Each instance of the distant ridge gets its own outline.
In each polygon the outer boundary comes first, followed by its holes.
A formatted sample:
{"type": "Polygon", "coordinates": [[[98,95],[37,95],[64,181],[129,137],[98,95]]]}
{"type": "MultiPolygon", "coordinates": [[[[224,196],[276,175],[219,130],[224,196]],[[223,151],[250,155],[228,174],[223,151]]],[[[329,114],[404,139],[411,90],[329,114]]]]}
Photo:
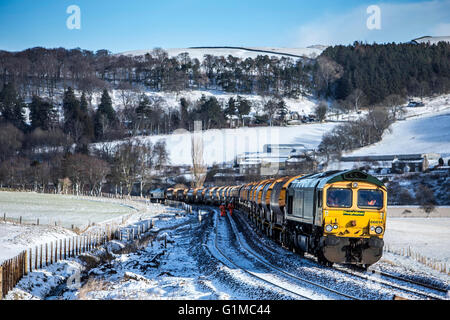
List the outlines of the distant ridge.
{"type": "MultiPolygon", "coordinates": [[[[194,46],[196,47],[180,48],[172,48],[164,49],[171,57],[175,57],[182,53],[187,52],[191,58],[196,58],[203,61],[205,55],[220,56],[226,57],[229,55],[240,58],[244,60],[247,58],[251,58],[255,59],[258,55],[264,55],[281,57],[283,56],[299,60],[310,61],[315,59],[323,52],[324,48],[320,47],[296,48],[261,47],[251,47],[229,46],[194,46]]],[[[153,50],[136,50],[119,53],[116,55],[129,55],[133,56],[144,55],[151,52],[153,50]]]]}
{"type": "Polygon", "coordinates": [[[258,49],[254,49],[245,47],[225,46],[203,46],[199,47],[189,47],[189,49],[231,49],[244,50],[254,52],[259,52],[272,54],[288,56],[294,57],[296,58],[311,59],[311,58],[304,55],[297,55],[289,53],[272,51],[268,50],[258,49]]]}

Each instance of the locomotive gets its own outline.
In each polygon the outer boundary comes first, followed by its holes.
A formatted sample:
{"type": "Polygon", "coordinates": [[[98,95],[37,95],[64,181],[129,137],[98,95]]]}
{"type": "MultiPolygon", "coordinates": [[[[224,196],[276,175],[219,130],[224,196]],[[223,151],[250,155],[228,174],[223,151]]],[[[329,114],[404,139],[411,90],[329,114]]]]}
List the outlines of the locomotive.
{"type": "Polygon", "coordinates": [[[308,253],[317,257],[319,263],[330,267],[333,263],[353,264],[366,268],[381,259],[384,243],[383,239],[386,222],[387,190],[384,184],[375,177],[358,170],[348,170],[344,171],[330,171],[305,175],[291,176],[274,179],[267,179],[237,186],[229,186],[189,189],[167,189],[166,198],[192,203],[214,205],[232,202],[236,208],[240,209],[257,228],[282,245],[302,255],[308,253]]]}

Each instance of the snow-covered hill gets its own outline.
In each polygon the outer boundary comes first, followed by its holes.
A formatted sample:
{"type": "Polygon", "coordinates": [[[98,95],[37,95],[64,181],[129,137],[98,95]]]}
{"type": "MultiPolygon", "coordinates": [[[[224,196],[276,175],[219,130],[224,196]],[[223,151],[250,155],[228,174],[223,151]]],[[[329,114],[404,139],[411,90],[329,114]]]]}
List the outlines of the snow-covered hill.
{"type": "MultiPolygon", "coordinates": [[[[259,55],[275,56],[279,58],[283,57],[289,57],[294,59],[299,58],[315,58],[321,54],[325,47],[319,46],[303,48],[283,48],[261,47],[207,47],[185,48],[177,48],[163,49],[168,52],[170,57],[175,57],[180,54],[187,52],[191,58],[196,58],[202,61],[205,55],[222,56],[226,57],[229,55],[242,59],[251,58],[255,58],[259,55]]],[[[152,50],[134,50],[121,53],[118,55],[124,55],[137,56],[144,55],[147,53],[151,53],[152,50]]]]}
{"type": "MultiPolygon", "coordinates": [[[[322,138],[323,134],[335,127],[338,123],[315,123],[313,124],[308,124],[284,127],[265,127],[229,129],[221,129],[207,130],[202,132],[204,148],[204,161],[207,165],[211,165],[215,163],[232,162],[237,155],[247,152],[262,152],[264,144],[304,144],[306,148],[316,148],[322,138]]],[[[149,141],[153,144],[161,140],[165,141],[166,143],[171,165],[192,165],[191,150],[191,141],[192,133],[179,131],[179,133],[169,135],[141,136],[136,138],[145,141],[149,141]]],[[[93,146],[100,147],[100,143],[93,146]]],[[[116,144],[119,142],[114,142],[111,144],[116,144]]]]}
{"type": "MultiPolygon", "coordinates": [[[[383,140],[377,143],[346,154],[354,156],[423,153],[438,153],[450,155],[450,94],[424,100],[425,106],[418,108],[407,108],[406,119],[393,124],[390,131],[386,131],[383,140]]],[[[204,147],[204,162],[209,165],[233,161],[237,155],[247,152],[262,152],[264,144],[303,144],[308,148],[316,148],[320,143],[324,134],[336,126],[341,122],[326,122],[283,127],[265,127],[212,130],[207,130],[202,132],[204,147]]],[[[143,136],[136,138],[154,143],[160,140],[165,140],[172,165],[188,165],[192,164],[191,153],[191,133],[179,131],[175,134],[169,135],[143,136]]],[[[304,99],[296,101],[287,101],[291,110],[297,108],[300,114],[310,112],[315,104],[311,100],[304,99]]],[[[190,98],[196,98],[199,92],[189,92],[190,98]]],[[[345,163],[338,164],[340,169],[344,169],[345,163]]],[[[172,106],[177,101],[173,95],[172,106]]],[[[226,98],[224,93],[217,96],[226,98]]],[[[254,96],[253,99],[261,99],[261,97],[254,96]]]]}
{"type": "Polygon", "coordinates": [[[408,154],[419,153],[431,153],[450,154],[450,104],[447,104],[447,108],[437,112],[429,111],[420,115],[408,118],[406,120],[397,122],[392,125],[390,132],[386,132],[382,140],[375,144],[356,150],[349,154],[351,156],[374,155],[408,154]]]}
{"type": "MultiPolygon", "coordinates": [[[[157,99],[162,101],[162,105],[165,110],[172,109],[180,109],[180,99],[184,98],[194,103],[200,99],[203,95],[207,98],[214,96],[224,107],[231,97],[236,98],[238,95],[250,101],[254,107],[252,111],[254,113],[258,112],[257,108],[262,106],[271,98],[253,94],[239,94],[231,93],[215,90],[188,90],[177,92],[161,92],[146,90],[142,92],[152,100],[157,99]]],[[[297,112],[301,115],[307,115],[312,113],[317,104],[316,100],[310,97],[302,97],[296,98],[283,98],[289,111],[293,112],[297,112]]],[[[117,111],[123,107],[122,93],[121,90],[110,90],[110,95],[113,102],[113,106],[117,111]]],[[[101,93],[95,93],[93,97],[93,102],[96,106],[100,103],[101,93]]],[[[128,93],[133,94],[138,98],[138,92],[134,93],[128,93]]]]}

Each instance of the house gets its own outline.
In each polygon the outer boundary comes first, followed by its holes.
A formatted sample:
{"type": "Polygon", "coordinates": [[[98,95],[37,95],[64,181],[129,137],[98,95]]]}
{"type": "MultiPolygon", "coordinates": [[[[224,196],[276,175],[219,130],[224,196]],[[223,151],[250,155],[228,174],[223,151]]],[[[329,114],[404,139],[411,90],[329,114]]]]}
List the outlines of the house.
{"type": "Polygon", "coordinates": [[[353,162],[357,166],[365,166],[381,168],[391,168],[390,172],[393,173],[422,172],[428,169],[430,165],[439,162],[440,154],[429,153],[425,154],[410,154],[388,155],[357,156],[341,157],[340,162],[353,162]]]}
{"type": "Polygon", "coordinates": [[[268,153],[272,153],[276,154],[285,155],[300,154],[305,152],[312,151],[312,149],[308,149],[304,144],[265,144],[263,147],[263,152],[268,153]]]}
{"type": "Polygon", "coordinates": [[[314,151],[311,149],[307,149],[305,145],[301,144],[267,144],[263,146],[263,152],[249,152],[241,154],[236,157],[236,163],[239,167],[240,174],[245,175],[250,175],[273,176],[286,174],[288,170],[295,173],[302,172],[312,172],[306,168],[316,169],[317,165],[313,158],[314,151]]]}

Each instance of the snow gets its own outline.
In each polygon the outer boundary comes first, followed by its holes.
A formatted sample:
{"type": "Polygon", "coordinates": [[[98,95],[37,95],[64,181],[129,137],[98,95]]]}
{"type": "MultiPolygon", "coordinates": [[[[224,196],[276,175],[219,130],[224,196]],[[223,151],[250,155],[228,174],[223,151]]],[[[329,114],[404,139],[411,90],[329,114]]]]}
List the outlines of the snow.
{"type": "MultiPolygon", "coordinates": [[[[243,94],[229,93],[218,90],[185,90],[177,92],[156,91],[147,89],[141,91],[151,100],[161,100],[161,106],[164,110],[175,109],[179,110],[180,106],[180,99],[183,98],[194,103],[200,99],[204,95],[206,98],[215,97],[223,107],[226,105],[231,97],[236,99],[238,95],[248,100],[252,103],[253,107],[250,114],[261,113],[260,108],[269,98],[253,94],[243,94]]],[[[293,112],[297,112],[301,115],[307,115],[312,114],[317,102],[315,99],[309,96],[301,96],[297,98],[283,98],[289,111],[293,112]]],[[[116,111],[123,108],[122,90],[113,89],[109,91],[113,104],[113,106],[116,111]]],[[[100,103],[102,92],[97,92],[93,94],[93,102],[98,105],[100,103]]],[[[77,95],[81,95],[81,92],[77,92],[77,95]]],[[[131,92],[127,92],[128,94],[132,94],[131,92]]],[[[133,93],[137,96],[137,93],[133,93]]]]}
{"type": "Polygon", "coordinates": [[[427,257],[436,259],[444,263],[450,264],[450,249],[448,245],[450,242],[450,218],[388,218],[386,223],[385,244],[392,248],[401,249],[405,249],[409,247],[415,252],[427,257]]]}
{"type": "Polygon", "coordinates": [[[450,95],[446,95],[432,100],[425,104],[425,107],[413,108],[408,108],[407,120],[395,122],[391,127],[391,132],[385,132],[382,140],[375,144],[353,151],[345,156],[382,155],[404,154],[423,153],[435,153],[446,154],[450,153],[450,95]]]}
{"type": "MultiPolygon", "coordinates": [[[[263,152],[263,144],[296,144],[300,143],[304,144],[306,148],[311,149],[315,148],[320,144],[323,134],[334,128],[337,123],[316,123],[296,126],[280,127],[256,127],[252,128],[246,127],[235,129],[216,129],[206,130],[201,133],[203,141],[204,155],[204,160],[205,164],[210,165],[217,163],[229,162],[233,161],[237,156],[246,152],[263,152]]],[[[176,133],[169,135],[141,136],[134,138],[146,142],[150,142],[154,144],[159,141],[165,141],[168,152],[171,165],[188,165],[192,164],[191,146],[191,137],[194,135],[186,131],[180,130],[176,133]]],[[[93,147],[101,147],[102,144],[94,144],[93,147]]],[[[121,142],[117,141],[109,144],[115,145],[121,142]]]]}
{"type": "MultiPolygon", "coordinates": [[[[238,230],[237,220],[230,220],[231,225],[227,227],[228,218],[219,218],[217,213],[200,212],[204,218],[199,222],[195,214],[188,214],[182,210],[157,205],[150,207],[149,217],[153,218],[155,226],[150,232],[157,235],[152,241],[144,244],[136,250],[120,252],[126,245],[116,240],[109,245],[108,253],[112,259],[96,265],[88,266],[87,258],[98,261],[106,251],[101,249],[82,257],[64,260],[25,276],[13,290],[7,295],[6,299],[49,299],[140,300],[153,299],[223,300],[234,299],[256,300],[263,299],[300,299],[294,295],[255,278],[232,265],[214,247],[214,229],[218,231],[218,243],[222,251],[239,266],[264,279],[316,299],[342,298],[310,286],[287,282],[281,274],[268,270],[245,252],[243,248],[258,255],[264,250],[263,259],[291,273],[335,289],[340,292],[366,299],[390,299],[395,292],[377,283],[345,275],[334,269],[321,267],[313,261],[303,259],[268,240],[257,236],[253,232],[238,230]],[[78,273],[82,280],[79,286],[68,286],[76,283],[78,273]],[[269,246],[263,249],[262,242],[269,246]]],[[[430,219],[390,218],[384,241],[390,245],[408,245],[415,249],[422,246],[423,250],[438,257],[449,258],[448,250],[444,246],[450,239],[446,230],[450,225],[450,219],[430,219]],[[412,231],[416,236],[410,237],[412,231]]],[[[373,266],[377,269],[389,270],[400,273],[404,270],[404,276],[416,276],[443,284],[448,283],[448,276],[405,257],[386,252],[381,261],[373,266]]]]}
{"type": "MultiPolygon", "coordinates": [[[[203,60],[205,55],[222,56],[227,57],[231,55],[237,58],[243,59],[250,58],[254,59],[259,55],[275,56],[279,58],[283,57],[296,58],[288,55],[304,56],[310,58],[314,58],[320,55],[323,50],[319,48],[282,48],[260,47],[248,47],[253,51],[247,50],[244,48],[239,49],[231,48],[175,48],[163,49],[168,52],[169,57],[175,57],[182,53],[188,53],[191,59],[198,59],[201,63],[203,60]],[[265,51],[270,51],[270,53],[264,52],[265,51]]],[[[118,55],[140,56],[152,52],[152,50],[134,50],[121,53],[118,55]]]]}
{"type": "Polygon", "coordinates": [[[38,218],[40,224],[57,224],[69,228],[73,225],[77,227],[83,227],[93,223],[98,223],[115,218],[121,217],[135,211],[131,207],[109,201],[105,202],[87,199],[83,199],[72,196],[64,195],[42,194],[31,192],[8,192],[2,191],[0,194],[0,207],[1,219],[5,213],[7,217],[16,218],[22,217],[24,222],[36,223],[38,218]]]}
{"type": "Polygon", "coordinates": [[[6,212],[8,217],[18,218],[22,214],[24,222],[32,218],[32,223],[36,223],[36,217],[40,218],[40,225],[24,224],[15,224],[8,222],[3,222],[3,215],[1,216],[0,229],[0,263],[17,255],[23,250],[64,238],[76,236],[76,233],[63,227],[69,227],[73,224],[78,227],[87,227],[88,222],[96,223],[85,229],[84,233],[93,233],[104,230],[106,224],[113,224],[117,226],[128,224],[135,224],[134,229],[137,234],[137,225],[150,220],[156,216],[166,213],[168,217],[174,216],[178,210],[167,208],[159,204],[149,203],[145,201],[129,201],[125,199],[119,199],[84,197],[13,192],[0,192],[0,201],[2,213],[6,212]],[[52,221],[58,221],[58,226],[54,226],[52,221]]]}
{"type": "Polygon", "coordinates": [[[14,257],[24,250],[34,246],[51,242],[59,239],[63,239],[67,237],[71,237],[77,235],[73,232],[61,227],[48,226],[18,225],[1,222],[0,225],[0,264],[6,260],[14,257]]]}

